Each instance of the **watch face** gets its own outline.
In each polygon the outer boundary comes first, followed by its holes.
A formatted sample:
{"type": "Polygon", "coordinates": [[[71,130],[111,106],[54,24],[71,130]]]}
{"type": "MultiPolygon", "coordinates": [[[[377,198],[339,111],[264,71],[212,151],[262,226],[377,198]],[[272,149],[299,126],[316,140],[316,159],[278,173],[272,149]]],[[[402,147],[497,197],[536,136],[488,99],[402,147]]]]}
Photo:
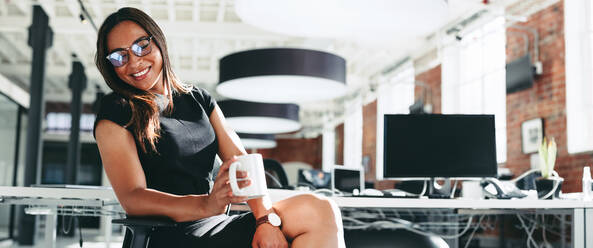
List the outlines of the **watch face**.
{"type": "Polygon", "coordinates": [[[281,225],[281,221],[280,217],[276,214],[275,213],[271,213],[268,215],[268,219],[271,225],[272,224],[274,226],[279,226],[281,225]]]}

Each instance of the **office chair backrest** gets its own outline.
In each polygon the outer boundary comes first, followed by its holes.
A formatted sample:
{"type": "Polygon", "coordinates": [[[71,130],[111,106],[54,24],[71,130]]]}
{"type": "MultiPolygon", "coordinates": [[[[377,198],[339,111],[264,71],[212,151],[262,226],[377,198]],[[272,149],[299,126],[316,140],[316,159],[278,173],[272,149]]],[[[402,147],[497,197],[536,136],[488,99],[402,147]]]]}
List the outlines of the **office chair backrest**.
{"type": "Polygon", "coordinates": [[[273,159],[271,159],[265,158],[267,159],[263,159],[263,160],[265,171],[270,173],[266,175],[268,188],[285,188],[290,185],[289,184],[288,180],[287,175],[282,165],[277,161],[273,159]],[[271,176],[275,177],[274,178],[274,179],[269,178],[271,176]],[[279,183],[280,185],[277,184],[279,183]]]}

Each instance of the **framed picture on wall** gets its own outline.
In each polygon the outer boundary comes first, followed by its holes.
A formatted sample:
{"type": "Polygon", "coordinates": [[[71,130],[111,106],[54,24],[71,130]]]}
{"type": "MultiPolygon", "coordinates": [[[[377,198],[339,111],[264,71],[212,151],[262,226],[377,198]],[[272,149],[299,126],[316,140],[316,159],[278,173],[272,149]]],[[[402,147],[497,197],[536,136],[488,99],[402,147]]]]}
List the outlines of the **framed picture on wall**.
{"type": "Polygon", "coordinates": [[[543,122],[542,118],[537,118],[535,119],[527,120],[522,123],[521,128],[522,146],[522,150],[524,154],[528,154],[537,152],[542,141],[543,137],[543,122]]]}

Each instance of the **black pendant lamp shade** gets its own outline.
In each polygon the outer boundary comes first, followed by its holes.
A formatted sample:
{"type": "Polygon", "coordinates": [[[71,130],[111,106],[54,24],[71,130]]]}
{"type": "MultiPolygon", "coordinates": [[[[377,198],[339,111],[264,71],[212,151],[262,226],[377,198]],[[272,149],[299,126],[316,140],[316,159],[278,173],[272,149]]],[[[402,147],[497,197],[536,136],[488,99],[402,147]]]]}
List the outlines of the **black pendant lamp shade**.
{"type": "Polygon", "coordinates": [[[294,103],[328,99],[343,96],[346,92],[346,61],[341,57],[330,53],[314,50],[290,48],[268,48],[243,51],[227,55],[220,60],[219,75],[219,83],[217,87],[217,92],[222,95],[231,98],[248,101],[276,103],[294,103]]]}
{"type": "Polygon", "coordinates": [[[296,131],[301,128],[299,121],[299,106],[295,104],[278,104],[251,102],[236,100],[224,100],[217,103],[225,116],[228,123],[235,131],[240,133],[261,134],[269,134],[284,133],[296,131]]]}
{"type": "Polygon", "coordinates": [[[256,134],[238,133],[238,135],[241,139],[241,141],[243,145],[246,149],[268,149],[276,147],[277,144],[275,140],[275,135],[271,134],[256,134]]]}

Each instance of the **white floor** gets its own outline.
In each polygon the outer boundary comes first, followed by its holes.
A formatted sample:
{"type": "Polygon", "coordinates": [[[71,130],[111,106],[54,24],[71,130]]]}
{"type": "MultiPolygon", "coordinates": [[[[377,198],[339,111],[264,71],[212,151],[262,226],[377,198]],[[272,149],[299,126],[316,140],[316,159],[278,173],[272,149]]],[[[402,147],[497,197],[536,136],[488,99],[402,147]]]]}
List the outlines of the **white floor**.
{"type": "MultiPolygon", "coordinates": [[[[115,232],[111,237],[111,241],[109,244],[105,243],[105,239],[102,235],[98,229],[82,229],[83,237],[83,248],[119,248],[122,246],[123,236],[115,232]]],[[[76,248],[80,247],[79,242],[79,236],[77,232],[76,235],[72,237],[57,236],[56,248],[76,248]]],[[[40,235],[37,238],[38,242],[33,246],[21,246],[10,240],[0,242],[0,248],[26,248],[49,248],[43,246],[42,242],[44,237],[40,235]]]]}

